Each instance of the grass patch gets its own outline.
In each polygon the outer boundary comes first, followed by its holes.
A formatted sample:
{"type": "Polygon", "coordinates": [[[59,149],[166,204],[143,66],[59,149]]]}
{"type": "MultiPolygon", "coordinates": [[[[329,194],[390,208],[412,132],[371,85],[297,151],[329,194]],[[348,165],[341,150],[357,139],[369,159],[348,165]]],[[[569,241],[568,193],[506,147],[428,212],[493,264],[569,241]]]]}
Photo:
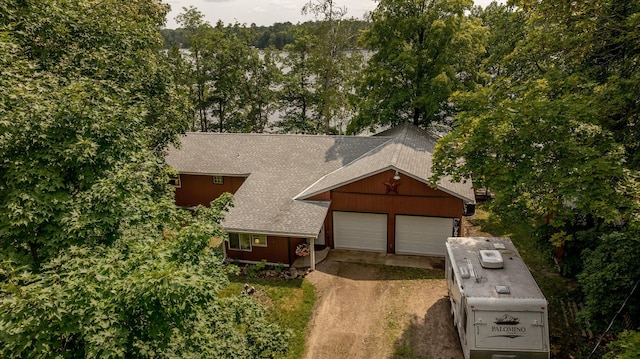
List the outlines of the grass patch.
{"type": "Polygon", "coordinates": [[[407,280],[430,279],[444,279],[445,275],[443,270],[434,269],[412,268],[408,267],[388,266],[380,266],[382,269],[382,279],[387,280],[407,280]]]}
{"type": "Polygon", "coordinates": [[[396,346],[393,355],[393,359],[429,359],[428,357],[417,354],[414,348],[411,344],[406,342],[402,342],[396,346]]]}
{"type": "Polygon", "coordinates": [[[583,337],[580,329],[581,325],[577,323],[569,316],[569,325],[566,324],[563,303],[580,302],[582,295],[575,280],[564,278],[560,276],[548,250],[538,242],[532,235],[534,230],[533,225],[525,220],[519,223],[503,223],[479,206],[476,210],[476,215],[470,222],[474,225],[480,226],[483,231],[495,236],[511,238],[518,251],[534,277],[549,303],[549,315],[550,337],[552,357],[561,358],[574,358],[586,357],[594,346],[587,338],[583,337]]]}
{"type": "Polygon", "coordinates": [[[267,318],[282,327],[291,331],[293,335],[289,342],[289,352],[281,359],[298,359],[303,356],[306,346],[306,327],[312,313],[312,309],[316,298],[315,289],[309,282],[301,279],[289,280],[238,277],[230,278],[231,282],[221,295],[228,296],[240,294],[245,284],[255,287],[256,291],[254,297],[267,308],[267,318]]]}

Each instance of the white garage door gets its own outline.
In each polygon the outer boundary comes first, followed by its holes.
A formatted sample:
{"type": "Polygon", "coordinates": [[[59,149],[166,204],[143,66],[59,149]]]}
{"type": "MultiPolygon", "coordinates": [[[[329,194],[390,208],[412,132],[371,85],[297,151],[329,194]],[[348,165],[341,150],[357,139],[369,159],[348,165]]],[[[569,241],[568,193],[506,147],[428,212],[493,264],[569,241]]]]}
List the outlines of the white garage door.
{"type": "Polygon", "coordinates": [[[440,255],[444,256],[446,251],[445,246],[446,239],[452,235],[453,231],[453,219],[449,218],[410,216],[405,216],[397,215],[396,219],[395,232],[396,230],[395,238],[396,254],[440,255]]]}
{"type": "Polygon", "coordinates": [[[386,252],[387,244],[387,214],[381,214],[362,213],[346,212],[339,212],[333,211],[334,247],[338,249],[350,249],[386,252]]]}

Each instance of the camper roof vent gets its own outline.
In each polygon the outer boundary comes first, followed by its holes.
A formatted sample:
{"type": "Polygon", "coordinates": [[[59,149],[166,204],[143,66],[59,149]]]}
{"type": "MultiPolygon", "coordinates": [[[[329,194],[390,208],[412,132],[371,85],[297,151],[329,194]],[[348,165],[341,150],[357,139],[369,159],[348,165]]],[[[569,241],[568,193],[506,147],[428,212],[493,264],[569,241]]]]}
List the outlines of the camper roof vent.
{"type": "Polygon", "coordinates": [[[466,267],[462,266],[459,267],[460,273],[461,278],[467,279],[465,278],[470,278],[470,274],[468,269],[466,267]]]}
{"type": "Polygon", "coordinates": [[[494,288],[496,288],[496,292],[500,294],[510,294],[510,290],[508,286],[502,285],[498,285],[494,288]]]}
{"type": "Polygon", "coordinates": [[[496,269],[499,268],[503,268],[504,263],[501,255],[499,251],[494,249],[494,250],[479,250],[480,258],[480,262],[482,267],[487,268],[492,268],[496,269]]]}
{"type": "Polygon", "coordinates": [[[504,243],[498,242],[494,242],[493,245],[494,249],[500,250],[501,248],[502,250],[506,249],[506,247],[504,243]]]}

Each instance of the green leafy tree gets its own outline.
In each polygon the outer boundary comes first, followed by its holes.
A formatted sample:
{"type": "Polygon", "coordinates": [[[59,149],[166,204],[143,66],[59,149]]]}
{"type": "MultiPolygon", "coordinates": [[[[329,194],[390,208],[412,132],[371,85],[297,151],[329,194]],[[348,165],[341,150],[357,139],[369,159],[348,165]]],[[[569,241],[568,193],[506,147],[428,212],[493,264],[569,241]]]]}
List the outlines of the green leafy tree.
{"type": "MultiPolygon", "coordinates": [[[[600,332],[604,331],[616,312],[625,304],[622,312],[628,315],[634,328],[640,326],[640,300],[637,294],[629,296],[634,285],[640,278],[640,268],[637,264],[637,258],[635,254],[640,245],[640,240],[635,231],[630,233],[620,232],[615,232],[601,236],[598,246],[594,249],[587,249],[582,252],[582,256],[584,263],[584,270],[577,276],[585,294],[585,310],[580,313],[582,319],[592,323],[593,327],[600,332]]],[[[614,332],[619,332],[622,327],[619,319],[615,324],[614,332]]]]}
{"type": "Polygon", "coordinates": [[[70,245],[85,243],[107,243],[116,239],[120,232],[120,224],[134,223],[162,213],[162,208],[170,205],[164,180],[166,176],[160,151],[187,127],[180,107],[181,99],[174,91],[170,77],[157,53],[161,43],[158,31],[167,9],[155,1],[140,1],[133,4],[124,1],[78,2],[71,3],[48,0],[37,4],[13,1],[3,3],[0,26],[6,30],[0,38],[3,50],[0,55],[3,71],[0,77],[0,176],[0,199],[4,205],[0,213],[0,248],[29,262],[34,268],[70,245]],[[156,203],[151,207],[140,203],[156,203]]]}
{"type": "Polygon", "coordinates": [[[473,8],[471,13],[472,17],[480,19],[488,32],[486,47],[486,51],[480,59],[480,67],[481,71],[478,75],[482,84],[489,83],[497,76],[507,73],[514,73],[518,71],[519,67],[512,62],[504,61],[505,57],[513,52],[518,42],[523,39],[525,22],[523,12],[515,10],[513,5],[500,4],[494,1],[484,8],[477,6],[473,8]]]}
{"type": "Polygon", "coordinates": [[[170,53],[174,69],[184,74],[185,85],[190,88],[189,94],[197,115],[192,121],[191,130],[199,130],[203,132],[208,131],[209,125],[209,113],[208,109],[210,105],[207,96],[209,87],[208,82],[208,76],[211,71],[211,64],[209,60],[204,57],[205,46],[207,45],[206,34],[212,31],[211,27],[204,19],[204,15],[194,7],[183,8],[183,12],[176,17],[177,22],[182,26],[184,33],[184,38],[188,41],[190,54],[184,55],[176,49],[170,53]]]}
{"type": "Polygon", "coordinates": [[[332,0],[311,0],[304,6],[302,12],[306,14],[313,14],[319,20],[312,43],[311,60],[314,75],[312,88],[317,102],[312,109],[312,116],[319,126],[323,126],[323,134],[330,134],[335,131],[343,132],[342,126],[351,115],[348,99],[352,88],[352,81],[361,66],[362,58],[360,52],[349,47],[352,41],[353,34],[350,30],[346,17],[348,8],[339,6],[332,0]]]}
{"type": "Polygon", "coordinates": [[[478,57],[485,52],[486,32],[479,18],[470,18],[464,12],[471,9],[473,2],[469,0],[422,0],[418,1],[398,0],[382,0],[371,14],[372,28],[363,34],[362,41],[373,53],[360,79],[356,94],[357,115],[349,125],[349,132],[356,133],[364,129],[410,122],[417,126],[427,128],[442,121],[451,111],[448,97],[456,90],[473,88],[478,80],[478,57]]]}
{"type": "Polygon", "coordinates": [[[190,44],[189,53],[184,55],[188,60],[178,60],[177,54],[173,53],[175,66],[186,64],[187,68],[185,80],[191,83],[190,99],[197,110],[197,118],[198,126],[193,126],[192,130],[227,132],[262,132],[266,126],[268,117],[275,109],[275,90],[279,75],[279,71],[270,52],[262,53],[252,47],[254,40],[253,30],[239,24],[225,26],[220,20],[213,28],[204,19],[204,15],[194,7],[186,9],[177,18],[178,22],[184,29],[190,44]]]}
{"type": "Polygon", "coordinates": [[[631,359],[640,357],[640,332],[636,331],[624,331],[616,341],[610,343],[606,348],[610,351],[604,355],[604,359],[631,359]]]}
{"type": "Polygon", "coordinates": [[[260,56],[257,49],[252,49],[253,36],[250,30],[243,25],[237,24],[226,27],[219,21],[212,31],[207,36],[208,43],[203,56],[211,63],[211,69],[209,75],[210,86],[208,95],[211,105],[210,110],[218,132],[250,132],[254,130],[261,133],[266,124],[266,120],[273,107],[273,100],[274,82],[277,77],[277,69],[270,55],[260,56]]]}
{"type": "Polygon", "coordinates": [[[460,111],[454,122],[454,129],[438,143],[435,155],[436,177],[451,175],[458,179],[473,178],[475,186],[489,187],[497,194],[491,205],[493,212],[505,219],[520,220],[527,218],[547,227],[549,244],[562,250],[569,241],[581,241],[574,252],[565,252],[572,260],[581,259],[583,267],[577,269],[588,304],[584,314],[594,327],[601,328],[605,319],[614,316],[614,305],[609,294],[617,292],[607,284],[625,273],[633,275],[638,271],[637,261],[620,260],[613,266],[604,265],[606,256],[622,256],[609,242],[614,242],[621,248],[632,248],[636,241],[631,235],[611,233],[612,229],[625,233],[637,228],[637,169],[634,161],[636,144],[629,142],[636,134],[637,103],[629,99],[639,97],[637,39],[640,34],[636,25],[640,9],[637,2],[611,1],[544,2],[514,1],[505,14],[497,8],[480,15],[499,32],[491,35],[493,45],[504,34],[503,46],[490,48],[498,56],[486,63],[499,64],[485,85],[468,92],[455,93],[453,99],[460,111]],[[500,31],[509,17],[519,20],[512,31],[500,31]],[[591,235],[578,234],[576,228],[586,226],[591,235]],[[579,226],[577,219],[589,219],[579,226]]]}
{"type": "Polygon", "coordinates": [[[600,37],[587,15],[604,4],[554,5],[549,2],[538,4],[522,3],[517,17],[525,20],[521,40],[515,42],[511,32],[506,32],[505,43],[516,44],[511,52],[495,49],[502,57],[502,68],[486,86],[453,97],[461,111],[455,122],[453,131],[442,140],[436,152],[436,162],[440,175],[455,174],[473,178],[477,186],[487,186],[498,193],[494,208],[505,216],[518,212],[542,220],[549,217],[553,227],[559,228],[573,219],[575,215],[591,216],[606,222],[624,221],[632,218],[636,205],[631,195],[635,190],[634,177],[626,160],[628,149],[603,120],[600,91],[603,87],[593,75],[600,66],[588,60],[600,50],[593,50],[593,36],[600,37]]]}
{"type": "Polygon", "coordinates": [[[285,47],[285,55],[281,57],[283,71],[282,88],[279,92],[281,117],[275,124],[275,128],[284,133],[318,133],[322,131],[312,119],[311,114],[312,109],[316,107],[316,97],[312,87],[314,77],[311,51],[314,37],[303,29],[296,34],[295,41],[285,47]]]}
{"type": "Polygon", "coordinates": [[[216,358],[271,358],[286,351],[289,334],[266,321],[264,308],[251,297],[242,295],[220,298],[217,294],[228,284],[227,273],[232,269],[222,263],[222,253],[210,246],[211,236],[223,236],[224,232],[218,224],[232,197],[228,196],[213,202],[211,208],[198,208],[196,218],[182,218],[189,221],[188,225],[173,229],[159,226],[151,220],[144,226],[128,227],[123,236],[110,245],[72,246],[44,266],[39,274],[34,274],[7,261],[3,262],[1,275],[4,280],[0,290],[0,355],[4,358],[44,357],[79,358],[91,357],[144,358],[205,357],[216,358]]]}
{"type": "Polygon", "coordinates": [[[218,292],[226,286],[228,269],[222,262],[221,254],[209,246],[212,236],[225,236],[219,223],[231,200],[228,195],[191,215],[176,210],[162,152],[187,127],[186,112],[165,58],[159,54],[161,39],[158,32],[168,8],[156,0],[49,0],[30,2],[11,0],[0,3],[0,200],[3,204],[0,210],[0,356],[4,358],[47,357],[74,358],[97,357],[210,357],[221,358],[272,357],[285,351],[288,334],[264,319],[264,308],[248,297],[218,298],[218,292]]]}
{"type": "Polygon", "coordinates": [[[261,52],[254,50],[249,51],[245,70],[246,79],[242,84],[240,89],[239,100],[240,114],[236,120],[232,125],[233,129],[242,132],[247,132],[262,133],[268,127],[270,116],[276,111],[277,105],[277,93],[276,89],[277,85],[281,83],[281,72],[276,62],[277,58],[273,51],[268,49],[261,52]]]}

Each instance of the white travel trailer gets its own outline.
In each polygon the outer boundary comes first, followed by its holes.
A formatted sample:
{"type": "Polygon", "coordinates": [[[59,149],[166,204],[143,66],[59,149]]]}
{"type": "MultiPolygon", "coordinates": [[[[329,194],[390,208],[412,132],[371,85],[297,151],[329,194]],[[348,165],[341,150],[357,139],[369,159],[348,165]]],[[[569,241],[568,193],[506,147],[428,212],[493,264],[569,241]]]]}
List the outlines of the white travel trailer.
{"type": "Polygon", "coordinates": [[[445,268],[454,323],[459,335],[465,359],[548,359],[550,354],[547,302],[537,284],[509,238],[459,237],[449,237],[446,243],[446,251],[445,268]]]}

